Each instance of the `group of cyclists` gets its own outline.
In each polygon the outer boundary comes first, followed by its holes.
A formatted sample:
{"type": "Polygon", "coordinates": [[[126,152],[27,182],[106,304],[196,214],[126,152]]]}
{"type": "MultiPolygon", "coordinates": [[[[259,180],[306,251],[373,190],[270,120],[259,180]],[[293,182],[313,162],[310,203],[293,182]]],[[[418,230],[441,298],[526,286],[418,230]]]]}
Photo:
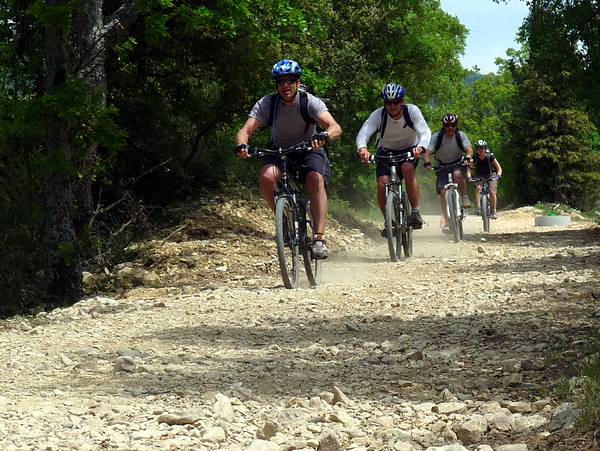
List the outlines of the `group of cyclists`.
{"type": "MultiPolygon", "coordinates": [[[[466,182],[470,176],[470,167],[455,165],[464,157],[471,163],[478,176],[490,178],[489,188],[492,218],[496,218],[496,180],[501,176],[502,168],[483,140],[476,141],[476,157],[466,134],[458,129],[458,117],[454,114],[446,114],[442,120],[442,128],[433,135],[419,108],[415,105],[404,102],[405,89],[396,83],[385,84],[381,92],[383,106],[372,112],[356,136],[357,157],[367,165],[371,156],[367,145],[373,134],[377,133],[376,149],[378,154],[385,152],[409,152],[415,157],[401,164],[400,175],[404,180],[412,210],[408,221],[414,229],[422,229],[423,223],[419,206],[419,188],[415,173],[420,158],[424,158],[424,167],[427,172],[432,168],[431,156],[434,155],[438,166],[436,185],[442,213],[447,221],[443,190],[448,178],[448,168],[453,171],[454,179],[458,185],[464,207],[471,207],[466,188],[466,182]]],[[[301,142],[310,142],[312,151],[296,157],[302,180],[310,199],[310,209],[314,224],[314,235],[311,243],[313,256],[320,259],[328,258],[328,250],[325,238],[325,230],[327,214],[327,195],[326,188],[331,175],[330,163],[326,149],[326,144],[341,138],[342,130],[321,99],[303,90],[301,83],[302,69],[296,61],[284,59],[278,62],[271,68],[277,94],[264,96],[253,106],[248,118],[236,136],[236,153],[243,158],[248,158],[248,143],[253,134],[267,126],[271,128],[270,144],[275,148],[289,147],[301,142]]],[[[266,157],[259,175],[260,192],[270,208],[274,208],[274,195],[281,172],[279,159],[266,157]]],[[[385,207],[385,186],[389,181],[389,169],[379,162],[376,169],[378,204],[383,214],[385,207]]],[[[476,208],[479,200],[476,195],[476,208]]]]}

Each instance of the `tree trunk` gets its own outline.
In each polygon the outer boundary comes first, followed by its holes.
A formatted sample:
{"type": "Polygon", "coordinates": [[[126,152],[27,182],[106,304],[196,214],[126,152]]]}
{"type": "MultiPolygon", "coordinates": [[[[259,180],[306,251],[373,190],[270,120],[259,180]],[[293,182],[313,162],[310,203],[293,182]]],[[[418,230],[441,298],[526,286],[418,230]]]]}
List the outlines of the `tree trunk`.
{"type": "MultiPolygon", "coordinates": [[[[81,273],[76,243],[76,235],[72,219],[73,196],[72,191],[72,180],[65,168],[72,164],[72,148],[70,140],[71,125],[67,119],[54,116],[48,118],[47,155],[49,160],[45,176],[46,217],[45,234],[45,244],[47,255],[48,296],[63,305],[74,303],[82,294],[81,273]]],[[[46,30],[46,53],[47,93],[52,94],[65,83],[69,69],[69,41],[66,28],[59,23],[51,23],[46,30]]],[[[63,0],[47,0],[48,7],[64,6],[67,2],[63,0]]]]}
{"type": "MultiPolygon", "coordinates": [[[[106,104],[105,90],[106,86],[105,60],[106,54],[104,40],[104,34],[102,16],[102,8],[103,0],[84,0],[79,13],[74,19],[73,33],[74,53],[74,58],[77,65],[77,76],[89,86],[90,100],[95,99],[99,110],[105,108],[106,104]]],[[[81,169],[81,177],[74,188],[74,197],[75,203],[74,222],[77,231],[81,231],[86,227],[93,212],[92,178],[97,156],[98,144],[90,143],[79,165],[81,169]]]]}
{"type": "MultiPolygon", "coordinates": [[[[86,227],[93,210],[91,183],[97,155],[97,144],[92,143],[82,152],[78,149],[74,151],[71,140],[71,133],[75,128],[69,119],[57,115],[48,118],[47,154],[49,162],[45,178],[46,214],[45,243],[48,257],[47,270],[49,297],[63,304],[70,304],[78,300],[82,293],[82,275],[77,237],[86,227]],[[71,175],[73,169],[82,176],[78,179],[71,175]]],[[[128,0],[109,19],[105,26],[102,20],[103,0],[83,0],[73,15],[71,27],[59,22],[48,24],[46,30],[46,66],[47,80],[46,91],[49,95],[57,91],[67,80],[69,76],[75,76],[84,81],[87,86],[90,100],[100,102],[96,106],[99,111],[106,106],[106,78],[104,65],[106,56],[106,40],[116,38],[119,32],[137,19],[133,0],[128,0]],[[69,27],[73,33],[68,33],[69,27]]],[[[45,0],[48,8],[69,6],[69,0],[45,0]]]]}

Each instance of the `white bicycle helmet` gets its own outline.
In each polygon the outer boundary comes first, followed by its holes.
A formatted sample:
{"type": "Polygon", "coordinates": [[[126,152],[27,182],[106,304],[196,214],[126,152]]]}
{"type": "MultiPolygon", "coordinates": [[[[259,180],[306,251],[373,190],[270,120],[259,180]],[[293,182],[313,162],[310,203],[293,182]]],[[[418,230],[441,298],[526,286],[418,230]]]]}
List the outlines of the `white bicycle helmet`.
{"type": "Polygon", "coordinates": [[[385,85],[382,89],[381,96],[384,102],[398,100],[398,101],[403,99],[405,95],[405,91],[403,87],[394,83],[390,83],[385,85]]]}
{"type": "Polygon", "coordinates": [[[487,149],[488,145],[486,141],[484,140],[478,140],[476,143],[476,148],[481,147],[487,149]]]}
{"type": "Polygon", "coordinates": [[[454,113],[449,113],[444,116],[442,120],[443,125],[458,125],[458,119],[457,115],[453,114],[454,113]]]}

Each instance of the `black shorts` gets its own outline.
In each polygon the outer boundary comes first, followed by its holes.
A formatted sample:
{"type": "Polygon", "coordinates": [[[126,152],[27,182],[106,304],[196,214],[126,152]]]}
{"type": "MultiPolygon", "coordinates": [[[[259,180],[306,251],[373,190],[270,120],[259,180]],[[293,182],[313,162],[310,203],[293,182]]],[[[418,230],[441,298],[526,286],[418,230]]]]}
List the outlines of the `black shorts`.
{"type": "MultiPolygon", "coordinates": [[[[304,183],[306,176],[309,172],[316,172],[322,175],[326,186],[328,185],[331,177],[331,166],[326,151],[322,149],[315,151],[311,151],[299,156],[290,157],[291,162],[300,169],[300,180],[304,183]]],[[[276,166],[281,169],[282,160],[278,157],[270,155],[262,158],[263,165],[271,164],[276,166]]]]}
{"type": "Polygon", "coordinates": [[[459,162],[454,162],[456,163],[450,163],[441,167],[439,171],[436,174],[436,190],[437,194],[441,194],[443,192],[445,184],[448,184],[448,175],[451,171],[453,172],[457,170],[462,171],[463,177],[466,173],[466,166],[458,166],[454,164],[459,162]]]}
{"type": "MultiPolygon", "coordinates": [[[[388,166],[384,164],[378,162],[376,169],[376,176],[377,180],[380,176],[390,176],[390,170],[388,166]]],[[[405,164],[411,164],[415,170],[418,165],[419,159],[415,158],[414,160],[402,163],[402,167],[405,164]]],[[[413,146],[405,149],[399,150],[396,152],[401,153],[408,152],[412,152],[413,146]]],[[[389,153],[389,151],[385,151],[381,148],[379,148],[376,153],[376,155],[380,155],[385,153],[389,153]]],[[[400,181],[403,177],[401,170],[398,170],[397,173],[400,181]]],[[[397,151],[392,151],[393,154],[397,151]]]]}

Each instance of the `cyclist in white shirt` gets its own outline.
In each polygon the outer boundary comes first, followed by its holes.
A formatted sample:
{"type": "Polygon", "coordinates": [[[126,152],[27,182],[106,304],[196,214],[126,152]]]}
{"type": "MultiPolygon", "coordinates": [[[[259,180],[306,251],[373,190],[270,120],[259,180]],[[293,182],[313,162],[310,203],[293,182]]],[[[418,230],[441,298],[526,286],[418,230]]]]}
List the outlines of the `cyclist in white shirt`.
{"type": "MultiPolygon", "coordinates": [[[[409,200],[412,207],[410,222],[414,229],[422,229],[423,221],[420,214],[419,203],[419,188],[415,175],[419,155],[424,152],[431,136],[431,132],[420,110],[416,105],[404,103],[405,89],[397,84],[391,83],[385,85],[380,93],[385,105],[372,112],[368,119],[363,124],[356,138],[357,153],[362,162],[368,163],[370,155],[367,145],[369,140],[374,133],[378,131],[378,138],[375,146],[378,154],[391,151],[404,152],[410,151],[415,157],[414,161],[403,163],[400,169],[399,177],[404,179],[409,200]]],[[[385,184],[389,182],[390,176],[389,168],[378,162],[376,172],[377,180],[378,202],[381,211],[385,216],[385,184]]]]}

